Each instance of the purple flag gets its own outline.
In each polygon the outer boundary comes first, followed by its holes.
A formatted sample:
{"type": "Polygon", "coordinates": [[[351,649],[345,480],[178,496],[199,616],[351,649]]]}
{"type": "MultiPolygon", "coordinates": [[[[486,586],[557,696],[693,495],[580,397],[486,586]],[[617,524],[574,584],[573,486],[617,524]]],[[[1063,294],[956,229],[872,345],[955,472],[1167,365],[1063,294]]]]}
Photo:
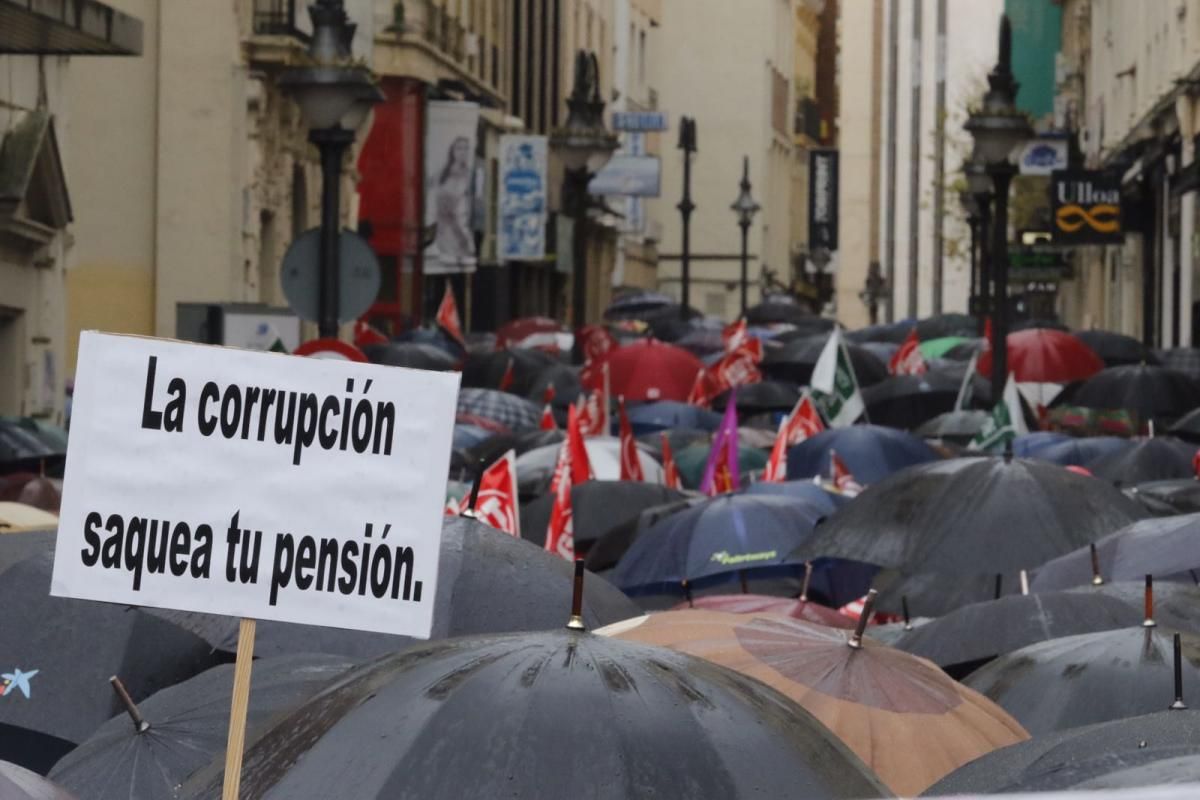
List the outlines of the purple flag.
{"type": "Polygon", "coordinates": [[[701,492],[710,496],[738,489],[739,484],[737,415],[736,408],[736,387],[731,392],[723,418],[714,437],[712,447],[706,463],[700,487],[701,492]]]}

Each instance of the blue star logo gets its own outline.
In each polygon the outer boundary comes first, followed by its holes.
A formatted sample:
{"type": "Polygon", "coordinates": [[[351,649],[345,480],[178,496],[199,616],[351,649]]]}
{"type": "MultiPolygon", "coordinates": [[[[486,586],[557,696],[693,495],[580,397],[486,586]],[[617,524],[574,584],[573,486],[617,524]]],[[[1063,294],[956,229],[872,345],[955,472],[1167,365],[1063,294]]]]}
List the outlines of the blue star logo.
{"type": "Polygon", "coordinates": [[[23,672],[18,668],[12,672],[0,674],[2,690],[0,690],[0,696],[7,696],[13,693],[14,689],[19,689],[22,694],[29,700],[31,692],[29,680],[38,674],[39,670],[34,670],[27,672],[23,672]]]}

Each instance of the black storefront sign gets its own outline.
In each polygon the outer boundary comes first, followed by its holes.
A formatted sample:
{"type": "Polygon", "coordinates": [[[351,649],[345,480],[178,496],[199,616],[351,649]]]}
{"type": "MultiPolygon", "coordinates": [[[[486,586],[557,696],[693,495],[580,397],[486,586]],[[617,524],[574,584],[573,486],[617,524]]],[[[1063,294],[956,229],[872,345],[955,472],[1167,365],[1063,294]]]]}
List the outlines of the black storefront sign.
{"type": "Polygon", "coordinates": [[[838,209],[839,156],[838,151],[829,149],[810,150],[809,159],[809,210],[808,215],[809,237],[809,252],[820,248],[835,252],[838,248],[838,230],[839,226],[838,209]]]}
{"type": "Polygon", "coordinates": [[[1081,170],[1063,170],[1052,173],[1051,183],[1052,241],[1058,245],[1117,244],[1124,240],[1122,217],[1121,179],[1116,173],[1081,170]]]}

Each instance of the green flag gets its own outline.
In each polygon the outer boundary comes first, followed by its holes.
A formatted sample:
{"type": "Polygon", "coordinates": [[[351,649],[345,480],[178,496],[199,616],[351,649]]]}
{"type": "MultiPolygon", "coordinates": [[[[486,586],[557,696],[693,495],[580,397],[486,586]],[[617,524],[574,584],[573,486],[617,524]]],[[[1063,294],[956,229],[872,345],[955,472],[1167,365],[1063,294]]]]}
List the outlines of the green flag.
{"type": "Polygon", "coordinates": [[[990,451],[1009,443],[1018,435],[1028,433],[1015,381],[1010,373],[1005,385],[1001,401],[995,405],[987,422],[969,445],[969,450],[990,451]]]}
{"type": "Polygon", "coordinates": [[[847,352],[841,337],[840,330],[835,328],[825,346],[814,368],[810,382],[813,397],[831,427],[841,427],[853,424],[865,412],[865,405],[847,352]]]}

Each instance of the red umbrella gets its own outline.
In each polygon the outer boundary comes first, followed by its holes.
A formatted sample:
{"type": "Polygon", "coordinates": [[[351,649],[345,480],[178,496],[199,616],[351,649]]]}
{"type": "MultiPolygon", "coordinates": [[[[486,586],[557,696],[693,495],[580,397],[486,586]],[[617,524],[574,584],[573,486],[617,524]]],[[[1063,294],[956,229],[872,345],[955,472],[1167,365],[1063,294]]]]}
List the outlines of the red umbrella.
{"type": "Polygon", "coordinates": [[[525,317],[512,320],[499,328],[496,333],[497,339],[497,349],[504,349],[519,346],[527,339],[537,334],[553,334],[565,332],[565,328],[556,320],[544,317],[525,317]]]}
{"type": "MultiPolygon", "coordinates": [[[[1007,341],[1009,370],[1018,382],[1057,383],[1068,383],[1085,379],[1104,369],[1105,365],[1101,358],[1084,343],[1069,333],[1047,328],[1032,328],[1008,334],[1007,341]]],[[[979,357],[977,369],[982,376],[990,376],[992,367],[992,352],[988,348],[979,357]]]]}
{"type": "Polygon", "coordinates": [[[584,387],[595,391],[603,387],[603,364],[608,366],[611,395],[622,396],[628,401],[652,401],[663,400],[686,401],[697,375],[703,367],[703,363],[687,350],[652,339],[647,339],[634,342],[614,350],[602,361],[593,365],[581,375],[584,387]]]}
{"type": "Polygon", "coordinates": [[[742,614],[775,613],[810,622],[842,629],[853,629],[856,625],[854,620],[838,611],[816,603],[793,598],[754,594],[719,594],[702,596],[694,598],[691,603],[685,602],[675,607],[677,609],[692,607],[700,609],[742,614]]]}

